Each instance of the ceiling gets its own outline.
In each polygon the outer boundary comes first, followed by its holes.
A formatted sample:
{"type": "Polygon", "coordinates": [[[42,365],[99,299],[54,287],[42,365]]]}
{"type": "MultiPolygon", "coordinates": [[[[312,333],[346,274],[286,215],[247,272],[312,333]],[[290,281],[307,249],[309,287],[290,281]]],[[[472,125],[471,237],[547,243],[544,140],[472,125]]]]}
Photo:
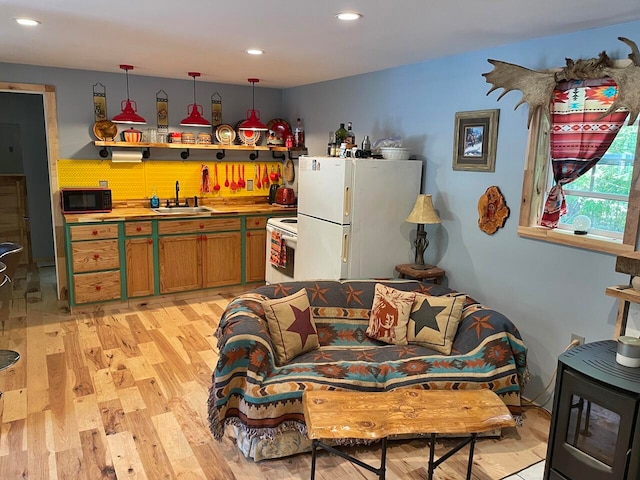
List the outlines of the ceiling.
{"type": "Polygon", "coordinates": [[[435,58],[512,43],[533,38],[582,30],[640,19],[640,0],[452,0],[435,2],[424,0],[279,0],[268,2],[253,0],[183,0],[175,3],[152,0],[114,0],[92,4],[84,0],[0,0],[0,62],[16,63],[110,72],[119,71],[119,64],[130,64],[136,67],[130,74],[189,79],[187,71],[201,71],[201,81],[245,85],[248,77],[258,77],[262,87],[287,88],[405,65],[435,58]],[[340,22],[333,15],[345,10],[361,12],[363,18],[355,22],[340,22]],[[40,21],[41,25],[30,28],[19,26],[12,20],[16,17],[30,17],[40,21]],[[257,57],[244,53],[246,48],[262,48],[266,53],[257,57]]]}

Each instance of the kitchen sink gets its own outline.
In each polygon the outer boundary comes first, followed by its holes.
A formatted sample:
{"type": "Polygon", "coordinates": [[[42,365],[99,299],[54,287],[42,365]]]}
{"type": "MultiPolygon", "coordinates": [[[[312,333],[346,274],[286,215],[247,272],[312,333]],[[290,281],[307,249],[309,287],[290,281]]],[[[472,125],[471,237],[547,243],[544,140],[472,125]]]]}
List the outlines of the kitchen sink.
{"type": "Polygon", "coordinates": [[[211,213],[213,212],[213,209],[204,206],[192,207],[187,207],[185,206],[181,207],[177,207],[160,207],[151,209],[154,213],[163,214],[182,214],[180,215],[188,214],[211,213]]]}

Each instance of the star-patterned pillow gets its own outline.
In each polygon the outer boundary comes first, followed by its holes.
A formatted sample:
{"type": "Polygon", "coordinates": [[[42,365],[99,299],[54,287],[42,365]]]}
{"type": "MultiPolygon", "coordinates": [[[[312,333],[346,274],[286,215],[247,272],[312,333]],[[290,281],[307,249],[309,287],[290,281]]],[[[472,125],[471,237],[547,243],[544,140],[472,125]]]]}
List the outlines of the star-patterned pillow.
{"type": "Polygon", "coordinates": [[[407,345],[407,324],[416,293],[402,291],[380,284],[376,284],[374,298],[368,327],[365,333],[370,337],[390,344],[401,345],[407,345]]]}
{"type": "Polygon", "coordinates": [[[415,301],[409,319],[407,333],[408,342],[412,344],[418,344],[447,355],[451,353],[453,339],[457,331],[466,299],[465,295],[451,297],[416,294],[415,301]]]}
{"type": "Polygon", "coordinates": [[[289,296],[263,302],[263,306],[268,323],[269,333],[275,349],[277,365],[283,365],[301,354],[319,347],[318,334],[311,310],[306,290],[304,288],[289,296]]]}

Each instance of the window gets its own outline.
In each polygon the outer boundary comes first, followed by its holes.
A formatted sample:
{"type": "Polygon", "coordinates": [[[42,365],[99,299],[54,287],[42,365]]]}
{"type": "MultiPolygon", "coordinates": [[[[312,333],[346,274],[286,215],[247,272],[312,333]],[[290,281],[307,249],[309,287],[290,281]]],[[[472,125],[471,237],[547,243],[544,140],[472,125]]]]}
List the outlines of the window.
{"type": "MultiPolygon", "coordinates": [[[[586,215],[591,221],[591,227],[589,231],[593,234],[619,240],[623,237],[626,220],[637,138],[638,126],[636,121],[636,125],[622,127],[614,141],[600,161],[587,173],[565,186],[564,190],[567,207],[567,214],[561,217],[558,228],[573,232],[573,220],[580,215],[586,215]]],[[[547,194],[553,183],[553,178],[550,174],[547,185],[547,194]]]]}
{"type": "Polygon", "coordinates": [[[624,126],[605,155],[592,170],[564,187],[568,213],[562,217],[559,228],[552,230],[539,226],[546,195],[553,184],[549,155],[549,122],[545,114],[540,112],[532,120],[527,151],[527,157],[523,185],[523,193],[518,232],[520,236],[617,254],[635,250],[640,209],[640,192],[633,188],[633,179],[640,174],[640,153],[638,147],[638,122],[631,126],[624,126]],[[590,217],[592,227],[587,235],[574,235],[572,222],[580,214],[590,217]]]}

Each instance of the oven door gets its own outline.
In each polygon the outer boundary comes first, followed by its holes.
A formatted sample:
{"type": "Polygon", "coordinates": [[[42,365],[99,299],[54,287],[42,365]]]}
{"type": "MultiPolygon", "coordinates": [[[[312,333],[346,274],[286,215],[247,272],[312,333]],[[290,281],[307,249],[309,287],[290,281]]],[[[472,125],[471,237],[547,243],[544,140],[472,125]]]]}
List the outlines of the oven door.
{"type": "Polygon", "coordinates": [[[297,237],[288,232],[273,226],[267,223],[266,232],[267,230],[266,253],[265,278],[266,284],[288,282],[294,280],[295,259],[295,253],[297,242],[297,237]],[[284,255],[285,261],[279,263],[272,260],[273,244],[276,240],[274,237],[274,232],[279,233],[282,241],[280,248],[284,248],[284,255]]]}

